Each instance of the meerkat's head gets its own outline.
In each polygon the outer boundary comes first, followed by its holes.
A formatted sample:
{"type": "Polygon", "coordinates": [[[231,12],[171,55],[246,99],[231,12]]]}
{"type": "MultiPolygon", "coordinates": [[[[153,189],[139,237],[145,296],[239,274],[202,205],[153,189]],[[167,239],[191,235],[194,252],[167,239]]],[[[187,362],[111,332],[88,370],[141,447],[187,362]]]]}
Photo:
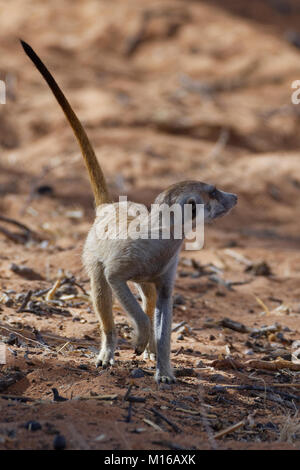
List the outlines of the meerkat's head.
{"type": "Polygon", "coordinates": [[[214,185],[195,181],[182,181],[171,186],[157,196],[155,200],[155,204],[166,204],[170,206],[174,204],[180,204],[182,208],[186,205],[191,205],[191,209],[192,218],[195,219],[197,214],[197,205],[204,205],[204,220],[208,222],[225,215],[236,205],[238,199],[237,195],[219,190],[214,185]]]}

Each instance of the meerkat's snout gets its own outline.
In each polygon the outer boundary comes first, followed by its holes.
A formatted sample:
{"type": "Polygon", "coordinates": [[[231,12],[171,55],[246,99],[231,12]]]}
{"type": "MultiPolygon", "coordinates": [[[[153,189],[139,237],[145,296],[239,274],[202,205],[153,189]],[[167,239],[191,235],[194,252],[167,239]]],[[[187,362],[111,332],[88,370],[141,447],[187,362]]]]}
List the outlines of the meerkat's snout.
{"type": "Polygon", "coordinates": [[[215,188],[208,193],[208,200],[205,205],[205,219],[209,221],[223,216],[227,214],[237,204],[238,198],[236,194],[225,192],[215,188]]]}

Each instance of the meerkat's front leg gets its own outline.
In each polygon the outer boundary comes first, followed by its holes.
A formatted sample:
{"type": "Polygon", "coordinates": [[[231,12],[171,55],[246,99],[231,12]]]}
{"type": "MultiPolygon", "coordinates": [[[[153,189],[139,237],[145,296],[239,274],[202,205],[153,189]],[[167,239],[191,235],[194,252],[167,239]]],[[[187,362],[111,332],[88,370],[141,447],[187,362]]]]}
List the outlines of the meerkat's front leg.
{"type": "Polygon", "coordinates": [[[170,361],[171,326],[172,324],[172,299],[171,295],[164,295],[164,289],[160,289],[158,293],[157,305],[155,311],[155,335],[157,354],[157,365],[155,378],[157,382],[170,383],[176,382],[172,369],[170,361]]]}
{"type": "Polygon", "coordinates": [[[136,326],[137,332],[137,336],[135,350],[136,354],[140,355],[146,348],[149,341],[150,332],[151,324],[149,319],[147,315],[146,315],[130,290],[125,280],[120,278],[116,275],[108,274],[107,279],[112,289],[114,294],[120,303],[127,313],[133,320],[136,326]]]}
{"type": "Polygon", "coordinates": [[[100,321],[102,337],[100,352],[96,360],[96,365],[104,368],[114,363],[114,353],[116,345],[116,335],[114,322],[112,312],[112,294],[111,289],[105,278],[101,265],[97,265],[92,268],[90,277],[91,281],[91,293],[94,309],[100,321]]]}
{"type": "Polygon", "coordinates": [[[179,256],[179,250],[174,257],[165,273],[156,281],[157,297],[154,319],[154,329],[157,355],[156,374],[155,376],[156,382],[171,383],[176,383],[170,360],[171,336],[173,309],[173,300],[172,295],[179,256]]]}
{"type": "Polygon", "coordinates": [[[151,324],[149,342],[144,352],[144,359],[149,359],[154,362],[156,358],[156,347],[154,333],[154,315],[157,297],[156,288],[154,283],[142,283],[136,284],[142,299],[142,307],[144,311],[147,315],[150,320],[151,324]]]}

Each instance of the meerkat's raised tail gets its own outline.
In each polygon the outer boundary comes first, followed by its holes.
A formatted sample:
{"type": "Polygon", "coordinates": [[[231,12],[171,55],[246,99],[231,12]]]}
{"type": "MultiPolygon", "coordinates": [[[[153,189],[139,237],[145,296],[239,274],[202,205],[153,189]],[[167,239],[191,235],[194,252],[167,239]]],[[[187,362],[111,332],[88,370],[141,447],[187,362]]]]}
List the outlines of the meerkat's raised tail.
{"type": "Polygon", "coordinates": [[[32,61],[43,77],[49,86],[62,109],[67,119],[71,126],[78,141],[88,170],[96,206],[105,203],[111,202],[111,200],[105,179],[92,146],[83,127],[66,98],[53,77],[44,64],[30,46],[25,41],[20,41],[25,52],[32,61]]]}

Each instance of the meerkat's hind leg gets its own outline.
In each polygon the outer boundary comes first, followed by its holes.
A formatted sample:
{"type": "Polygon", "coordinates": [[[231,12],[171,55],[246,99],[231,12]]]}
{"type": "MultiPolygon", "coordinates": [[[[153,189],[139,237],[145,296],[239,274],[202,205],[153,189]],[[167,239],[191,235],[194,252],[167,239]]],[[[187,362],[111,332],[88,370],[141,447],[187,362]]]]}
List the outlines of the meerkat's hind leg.
{"type": "Polygon", "coordinates": [[[91,286],[91,294],[95,312],[99,319],[101,327],[101,333],[102,337],[101,342],[101,348],[96,360],[96,367],[101,366],[105,368],[114,363],[114,353],[116,345],[116,334],[112,311],[112,292],[110,287],[105,278],[102,267],[102,266],[98,264],[93,266],[90,274],[91,286]]]}
{"type": "Polygon", "coordinates": [[[137,283],[135,284],[139,292],[142,299],[142,307],[144,311],[147,315],[150,320],[151,324],[150,336],[149,337],[149,342],[144,352],[144,359],[149,359],[152,361],[156,361],[156,347],[154,333],[154,315],[156,303],[157,294],[156,293],[156,288],[154,283],[137,283]]]}
{"type": "Polygon", "coordinates": [[[108,282],[112,289],[113,293],[116,297],[126,312],[133,320],[136,327],[136,332],[137,334],[135,350],[136,354],[139,355],[143,353],[146,348],[149,341],[150,329],[151,326],[150,321],[145,313],[142,309],[138,302],[129,288],[126,281],[117,274],[113,273],[106,273],[108,282]]]}

